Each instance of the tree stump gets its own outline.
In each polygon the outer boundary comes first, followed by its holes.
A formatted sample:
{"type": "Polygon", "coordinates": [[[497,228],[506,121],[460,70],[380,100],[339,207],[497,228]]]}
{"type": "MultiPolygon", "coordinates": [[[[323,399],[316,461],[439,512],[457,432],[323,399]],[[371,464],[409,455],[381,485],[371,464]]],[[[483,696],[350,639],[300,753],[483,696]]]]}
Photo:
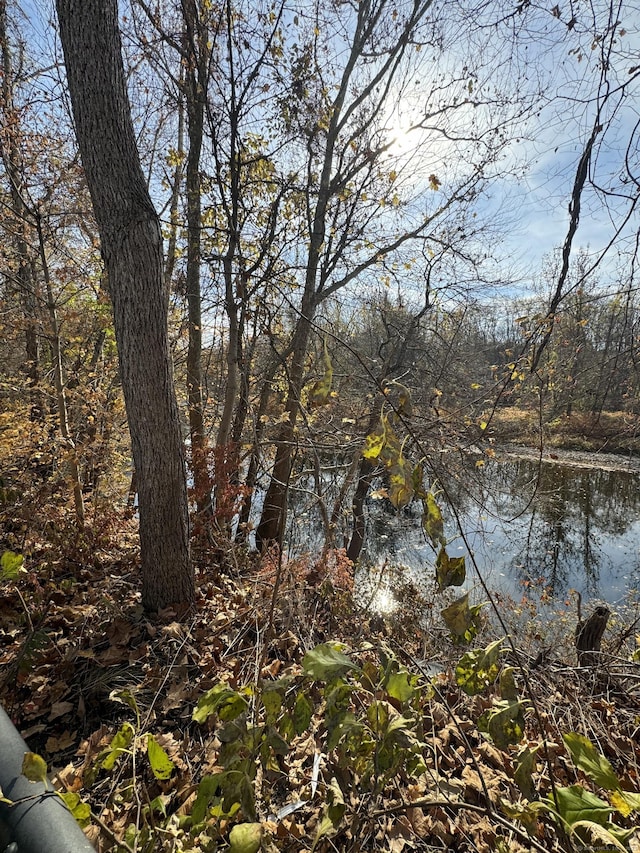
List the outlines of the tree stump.
{"type": "Polygon", "coordinates": [[[598,606],[586,620],[579,621],[576,627],[575,642],[579,666],[594,666],[597,662],[601,646],[601,641],[611,613],[606,606],[598,606]]]}

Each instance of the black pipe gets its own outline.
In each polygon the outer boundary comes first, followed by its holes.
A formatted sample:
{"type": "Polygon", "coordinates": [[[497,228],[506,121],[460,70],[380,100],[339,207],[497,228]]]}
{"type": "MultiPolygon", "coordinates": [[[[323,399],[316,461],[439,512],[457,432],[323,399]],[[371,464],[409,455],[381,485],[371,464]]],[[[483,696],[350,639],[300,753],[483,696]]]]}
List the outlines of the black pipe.
{"type": "Polygon", "coordinates": [[[25,752],[30,750],[0,705],[0,785],[3,797],[12,801],[13,805],[0,802],[0,850],[12,853],[95,853],[94,849],[62,799],[40,782],[30,782],[21,772],[25,752]]]}

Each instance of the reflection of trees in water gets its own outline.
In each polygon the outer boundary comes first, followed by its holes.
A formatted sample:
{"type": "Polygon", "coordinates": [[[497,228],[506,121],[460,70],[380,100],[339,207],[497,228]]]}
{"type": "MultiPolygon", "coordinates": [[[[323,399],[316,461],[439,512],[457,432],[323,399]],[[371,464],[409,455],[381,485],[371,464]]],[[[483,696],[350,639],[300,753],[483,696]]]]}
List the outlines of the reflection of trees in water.
{"type": "MultiPolygon", "coordinates": [[[[564,595],[570,586],[577,586],[591,596],[599,594],[601,578],[611,578],[617,569],[628,574],[640,571],[640,556],[632,558],[634,563],[626,568],[614,563],[607,551],[613,549],[615,538],[636,536],[630,527],[640,520],[640,492],[637,475],[625,472],[572,467],[528,460],[492,461],[478,468],[473,457],[447,455],[445,468],[438,472],[440,481],[456,513],[447,510],[444,495],[439,496],[445,516],[445,534],[451,539],[456,536],[455,513],[459,516],[465,532],[487,556],[483,567],[502,569],[515,585],[526,581],[543,587],[556,596],[564,595]]],[[[434,562],[435,554],[422,533],[419,505],[397,512],[387,501],[367,499],[366,543],[362,561],[375,565],[385,562],[407,564],[417,571],[434,562]]],[[[295,550],[321,550],[325,531],[317,508],[316,482],[303,470],[290,491],[289,525],[295,550]]],[[[323,481],[324,496],[329,506],[339,483],[335,473],[323,481]]],[[[338,529],[335,544],[342,545],[342,535],[338,529]]],[[[381,478],[374,486],[383,486],[381,478]]]]}
{"type": "Polygon", "coordinates": [[[506,520],[520,517],[525,529],[511,564],[521,581],[543,586],[556,596],[566,593],[572,576],[582,580],[587,594],[598,594],[601,574],[612,570],[612,561],[603,548],[605,537],[622,537],[640,516],[640,496],[635,475],[625,472],[580,468],[544,463],[537,464],[527,460],[519,460],[512,463],[495,463],[486,472],[486,487],[477,497],[489,514],[506,520]]]}

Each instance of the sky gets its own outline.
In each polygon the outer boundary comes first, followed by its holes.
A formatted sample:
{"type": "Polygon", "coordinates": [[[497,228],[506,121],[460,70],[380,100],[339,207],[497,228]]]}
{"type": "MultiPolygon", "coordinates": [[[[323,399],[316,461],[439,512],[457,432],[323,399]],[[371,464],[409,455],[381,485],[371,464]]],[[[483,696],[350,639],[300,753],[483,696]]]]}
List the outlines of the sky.
{"type": "MultiPolygon", "coordinates": [[[[501,173],[498,169],[481,213],[505,223],[502,245],[491,247],[525,290],[541,273],[552,252],[563,244],[569,223],[568,205],[577,165],[592,126],[599,105],[597,97],[601,55],[605,42],[592,39],[592,30],[601,30],[608,4],[603,0],[556,6],[557,14],[545,6],[536,8],[531,4],[527,25],[530,38],[517,59],[523,78],[545,82],[544,101],[539,113],[523,121],[518,139],[509,144],[501,173]],[[567,25],[571,9],[578,22],[572,28],[567,25]],[[591,7],[598,13],[595,26],[588,16],[591,7]]],[[[609,51],[608,85],[613,92],[603,111],[605,127],[598,140],[599,148],[592,177],[612,192],[630,188],[637,198],[640,184],[621,184],[625,147],[629,145],[629,166],[640,182],[640,69],[631,70],[640,65],[640,7],[635,0],[619,0],[616,10],[618,22],[614,44],[606,45],[609,51]]],[[[629,200],[609,198],[608,204],[588,186],[573,251],[587,247],[596,257],[608,243],[629,207],[629,200]]],[[[22,7],[31,29],[28,49],[50,53],[55,50],[55,36],[49,22],[55,19],[53,0],[24,0],[22,7]]],[[[640,224],[637,211],[621,236],[620,246],[627,251],[633,246],[640,224]]],[[[617,277],[617,259],[614,252],[601,267],[604,277],[617,277]]],[[[465,14],[466,0],[447,6],[465,14]]]]}
{"type": "MultiPolygon", "coordinates": [[[[640,74],[640,7],[635,3],[621,4],[619,26],[611,49],[610,64],[606,82],[599,86],[601,45],[582,35],[571,48],[568,42],[559,46],[542,61],[556,63],[555,86],[548,94],[548,101],[525,143],[526,152],[522,158],[529,166],[521,181],[504,189],[504,197],[513,198],[521,213],[521,228],[508,242],[513,251],[533,266],[564,242],[569,225],[569,202],[578,164],[600,109],[602,130],[598,135],[588,181],[583,194],[580,223],[572,249],[586,248],[595,258],[604,250],[630,210],[629,198],[607,196],[594,190],[591,182],[615,194],[629,193],[637,199],[640,192],[640,74]],[[629,172],[634,176],[635,184],[628,180],[629,172]],[[628,168],[624,165],[628,148],[628,168]]],[[[620,235],[617,246],[626,253],[634,247],[640,224],[640,211],[636,211],[620,235]]],[[[602,267],[602,277],[616,275],[616,253],[612,252],[602,267]]]]}

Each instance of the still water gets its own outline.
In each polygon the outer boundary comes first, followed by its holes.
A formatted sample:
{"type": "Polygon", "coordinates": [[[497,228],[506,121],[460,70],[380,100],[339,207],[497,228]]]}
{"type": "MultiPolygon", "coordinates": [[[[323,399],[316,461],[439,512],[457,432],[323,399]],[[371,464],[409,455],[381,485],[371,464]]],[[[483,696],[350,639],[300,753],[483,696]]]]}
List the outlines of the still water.
{"type": "MultiPolygon", "coordinates": [[[[469,556],[471,552],[478,568],[489,588],[519,598],[524,594],[561,601],[574,589],[586,599],[600,599],[617,604],[640,589],[640,474],[637,461],[626,465],[623,459],[603,467],[598,457],[593,457],[593,466],[571,464],[571,454],[563,454],[563,462],[514,458],[489,462],[478,468],[472,458],[446,481],[450,507],[442,493],[438,498],[443,510],[449,557],[467,555],[468,587],[478,582],[469,556]]],[[[397,513],[386,500],[368,502],[367,538],[361,561],[373,567],[389,564],[406,566],[415,577],[430,577],[436,554],[422,532],[419,505],[397,513]]],[[[321,530],[314,522],[313,514],[299,505],[292,507],[290,530],[300,546],[310,546],[321,530]]]]}

